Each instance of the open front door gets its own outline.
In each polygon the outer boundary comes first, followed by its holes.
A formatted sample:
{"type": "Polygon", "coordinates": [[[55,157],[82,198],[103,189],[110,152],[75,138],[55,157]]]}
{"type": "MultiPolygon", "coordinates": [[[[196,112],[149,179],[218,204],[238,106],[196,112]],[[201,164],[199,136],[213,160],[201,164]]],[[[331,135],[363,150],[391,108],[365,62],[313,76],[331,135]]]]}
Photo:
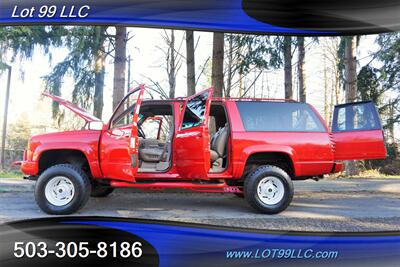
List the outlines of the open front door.
{"type": "Polygon", "coordinates": [[[137,124],[139,117],[139,113],[145,86],[141,85],[141,86],[129,92],[118,105],[107,126],[107,129],[103,131],[100,143],[100,159],[101,169],[105,177],[128,182],[134,182],[138,167],[138,133],[137,124]]]}
{"type": "Polygon", "coordinates": [[[356,103],[351,103],[335,106],[334,114],[332,124],[332,134],[335,145],[335,160],[353,160],[376,159],[384,159],[386,156],[386,151],[383,132],[377,110],[373,102],[360,102],[356,103]]]}
{"type": "Polygon", "coordinates": [[[208,89],[188,98],[183,107],[181,119],[177,134],[176,133],[175,144],[176,166],[180,176],[186,179],[206,179],[210,168],[210,138],[208,128],[209,113],[212,94],[212,89],[208,89]]]}

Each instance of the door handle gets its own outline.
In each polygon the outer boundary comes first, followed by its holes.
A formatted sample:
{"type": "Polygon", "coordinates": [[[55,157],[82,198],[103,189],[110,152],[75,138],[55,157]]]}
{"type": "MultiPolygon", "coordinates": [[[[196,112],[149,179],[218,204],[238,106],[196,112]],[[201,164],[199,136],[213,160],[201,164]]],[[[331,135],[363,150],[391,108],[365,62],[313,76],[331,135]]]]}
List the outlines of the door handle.
{"type": "Polygon", "coordinates": [[[118,136],[117,139],[120,140],[125,139],[129,139],[130,135],[124,135],[122,136],[118,136]]]}

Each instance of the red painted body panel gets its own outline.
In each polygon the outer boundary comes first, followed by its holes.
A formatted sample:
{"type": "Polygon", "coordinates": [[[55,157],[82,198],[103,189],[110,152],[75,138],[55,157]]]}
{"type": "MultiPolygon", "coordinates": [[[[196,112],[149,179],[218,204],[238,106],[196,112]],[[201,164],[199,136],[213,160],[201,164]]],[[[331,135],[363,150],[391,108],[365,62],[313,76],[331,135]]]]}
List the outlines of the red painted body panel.
{"type": "Polygon", "coordinates": [[[76,131],[68,131],[60,133],[54,133],[39,135],[37,135],[31,138],[29,144],[29,148],[27,151],[27,157],[21,166],[21,170],[28,175],[38,175],[38,163],[41,156],[44,152],[52,150],[66,150],[64,149],[81,151],[87,158],[93,178],[99,178],[103,177],[99,166],[98,149],[98,144],[101,133],[101,131],[89,130],[80,130],[76,131]]]}
{"type": "Polygon", "coordinates": [[[210,138],[208,128],[208,119],[210,108],[212,93],[212,89],[208,89],[192,96],[186,100],[179,120],[174,120],[179,122],[179,126],[175,136],[175,140],[173,148],[176,153],[175,159],[177,170],[180,176],[185,177],[188,179],[204,179],[208,178],[208,174],[210,167],[210,138]],[[199,96],[208,93],[207,99],[205,102],[205,112],[204,116],[205,118],[201,125],[200,125],[186,129],[182,129],[184,113],[187,107],[187,102],[199,96]]]}
{"type": "Polygon", "coordinates": [[[371,130],[369,131],[341,132],[333,133],[333,138],[335,145],[335,160],[348,160],[371,159],[381,159],[386,157],[386,150],[385,145],[383,141],[384,138],[382,130],[371,130]]]}
{"type": "Polygon", "coordinates": [[[111,179],[122,180],[132,182],[134,181],[134,173],[132,172],[130,155],[129,152],[129,141],[131,130],[131,126],[129,125],[124,127],[113,129],[108,129],[104,131],[101,137],[100,144],[100,156],[101,168],[104,176],[111,179]]]}
{"type": "Polygon", "coordinates": [[[235,102],[241,100],[221,99],[216,100],[216,103],[224,105],[227,114],[231,132],[228,140],[227,167],[222,173],[208,173],[209,165],[209,145],[208,122],[207,115],[204,125],[198,126],[184,130],[180,129],[182,118],[184,101],[180,99],[168,102],[173,106],[174,122],[174,136],[172,140],[172,153],[171,166],[166,172],[148,173],[136,173],[136,169],[132,167],[131,154],[137,155],[138,142],[136,126],[130,125],[114,129],[109,129],[108,125],[101,131],[82,130],[40,135],[31,138],[28,149],[21,164],[21,169],[25,174],[34,176],[38,175],[39,170],[38,166],[39,158],[45,151],[59,149],[71,149],[81,151],[88,160],[93,178],[109,179],[113,187],[132,187],[152,189],[159,188],[184,188],[204,192],[238,192],[242,188],[229,186],[225,183],[195,184],[190,181],[194,179],[218,180],[241,179],[248,158],[256,153],[265,153],[272,152],[283,153],[290,158],[293,168],[294,177],[304,177],[315,176],[342,171],[343,164],[337,160],[385,158],[386,153],[381,130],[352,132],[330,133],[321,116],[312,108],[327,130],[323,132],[246,132],[235,102]],[[134,138],[134,148],[130,147],[130,137],[134,138]],[[139,183],[146,180],[153,180],[153,183],[139,183]]]}
{"type": "Polygon", "coordinates": [[[236,177],[242,173],[247,159],[250,155],[261,152],[274,152],[283,153],[287,155],[291,158],[294,169],[295,176],[307,176],[318,175],[324,173],[329,173],[333,165],[333,153],[331,149],[330,141],[327,133],[314,133],[292,132],[232,132],[232,138],[234,139],[233,162],[234,167],[233,176],[236,177]]]}

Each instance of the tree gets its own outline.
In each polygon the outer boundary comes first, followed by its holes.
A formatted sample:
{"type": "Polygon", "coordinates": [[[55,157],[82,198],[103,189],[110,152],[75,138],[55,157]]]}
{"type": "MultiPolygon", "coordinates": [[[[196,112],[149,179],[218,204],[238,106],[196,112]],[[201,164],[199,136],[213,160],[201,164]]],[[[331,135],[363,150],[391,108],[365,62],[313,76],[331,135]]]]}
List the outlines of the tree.
{"type": "Polygon", "coordinates": [[[113,97],[113,109],[116,109],[117,105],[121,101],[125,94],[125,90],[126,64],[127,58],[126,54],[127,38],[127,31],[126,27],[118,26],[114,28],[116,28],[115,41],[115,45],[114,68],[114,74],[113,97]]]}
{"type": "Polygon", "coordinates": [[[44,51],[49,57],[51,60],[51,54],[48,48],[52,45],[56,46],[60,45],[61,39],[60,29],[56,28],[50,31],[48,27],[44,26],[8,26],[6,27],[0,27],[0,61],[7,60],[14,61],[16,56],[18,55],[25,59],[31,59],[33,54],[34,48],[38,46],[42,47],[44,51]],[[12,51],[11,59],[3,59],[7,51],[12,51]]]}
{"type": "Polygon", "coordinates": [[[190,96],[195,94],[196,92],[196,88],[195,90],[196,85],[195,68],[195,57],[194,40],[194,36],[193,31],[189,30],[186,30],[186,54],[187,74],[187,96],[190,96]]]}
{"type": "Polygon", "coordinates": [[[224,75],[223,71],[224,59],[224,33],[214,32],[213,37],[213,45],[212,68],[212,86],[214,89],[214,96],[217,97],[222,97],[223,95],[222,90],[223,92],[223,87],[224,75]]]}
{"type": "Polygon", "coordinates": [[[305,47],[304,42],[305,38],[303,37],[297,37],[298,55],[298,60],[297,64],[298,68],[298,78],[299,94],[299,98],[300,102],[306,102],[306,84],[305,69],[304,64],[305,66],[305,47]]]}
{"type": "Polygon", "coordinates": [[[285,36],[283,42],[283,47],[284,67],[284,79],[285,95],[285,99],[293,99],[292,77],[292,38],[289,36],[285,36]]]}
{"type": "MultiPolygon", "coordinates": [[[[75,82],[72,96],[73,101],[87,109],[93,102],[93,114],[97,117],[101,118],[103,109],[103,98],[105,67],[105,61],[111,50],[109,46],[106,52],[106,39],[111,37],[107,33],[107,26],[90,26],[66,27],[61,28],[63,42],[69,50],[68,55],[61,62],[56,65],[51,73],[44,77],[46,88],[50,93],[57,95],[61,95],[61,86],[64,78],[67,74],[71,74],[75,82]]],[[[57,105],[55,105],[53,111],[53,115],[56,116],[58,112],[57,105]]]]}
{"type": "Polygon", "coordinates": [[[356,57],[357,37],[355,36],[350,36],[348,37],[344,37],[345,46],[344,57],[345,76],[344,77],[344,87],[346,94],[346,103],[354,102],[357,97],[357,69],[356,71],[357,63],[356,57]]]}
{"type": "Polygon", "coordinates": [[[168,87],[168,92],[166,89],[159,81],[155,81],[150,77],[146,77],[151,83],[151,85],[147,87],[150,91],[154,92],[163,99],[171,98],[175,98],[176,78],[181,68],[183,58],[181,52],[180,53],[184,39],[183,35],[181,41],[177,47],[176,44],[176,40],[175,31],[173,30],[168,31],[164,30],[161,36],[165,43],[166,47],[157,47],[164,55],[162,59],[163,63],[158,66],[159,67],[165,69],[167,75],[168,87]]]}
{"type": "MultiPolygon", "coordinates": [[[[344,43],[344,86],[346,97],[346,103],[350,103],[356,101],[357,95],[357,72],[356,68],[357,64],[356,54],[357,40],[357,36],[346,36],[348,37],[343,37],[344,43]]],[[[354,175],[358,173],[358,169],[355,161],[345,161],[345,169],[346,175],[354,175]]]]}

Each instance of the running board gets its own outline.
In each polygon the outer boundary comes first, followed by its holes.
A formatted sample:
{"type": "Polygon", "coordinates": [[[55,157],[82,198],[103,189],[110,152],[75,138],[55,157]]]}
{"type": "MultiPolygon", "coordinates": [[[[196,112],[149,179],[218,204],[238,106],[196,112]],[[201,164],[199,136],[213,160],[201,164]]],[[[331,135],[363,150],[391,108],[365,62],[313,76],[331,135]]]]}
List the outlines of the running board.
{"type": "Polygon", "coordinates": [[[198,192],[215,193],[242,193],[242,186],[230,186],[225,183],[210,184],[204,184],[185,182],[165,182],[143,183],[132,183],[117,181],[111,181],[110,184],[113,187],[126,187],[142,189],[151,190],[176,189],[185,189],[194,191],[198,192]]]}

